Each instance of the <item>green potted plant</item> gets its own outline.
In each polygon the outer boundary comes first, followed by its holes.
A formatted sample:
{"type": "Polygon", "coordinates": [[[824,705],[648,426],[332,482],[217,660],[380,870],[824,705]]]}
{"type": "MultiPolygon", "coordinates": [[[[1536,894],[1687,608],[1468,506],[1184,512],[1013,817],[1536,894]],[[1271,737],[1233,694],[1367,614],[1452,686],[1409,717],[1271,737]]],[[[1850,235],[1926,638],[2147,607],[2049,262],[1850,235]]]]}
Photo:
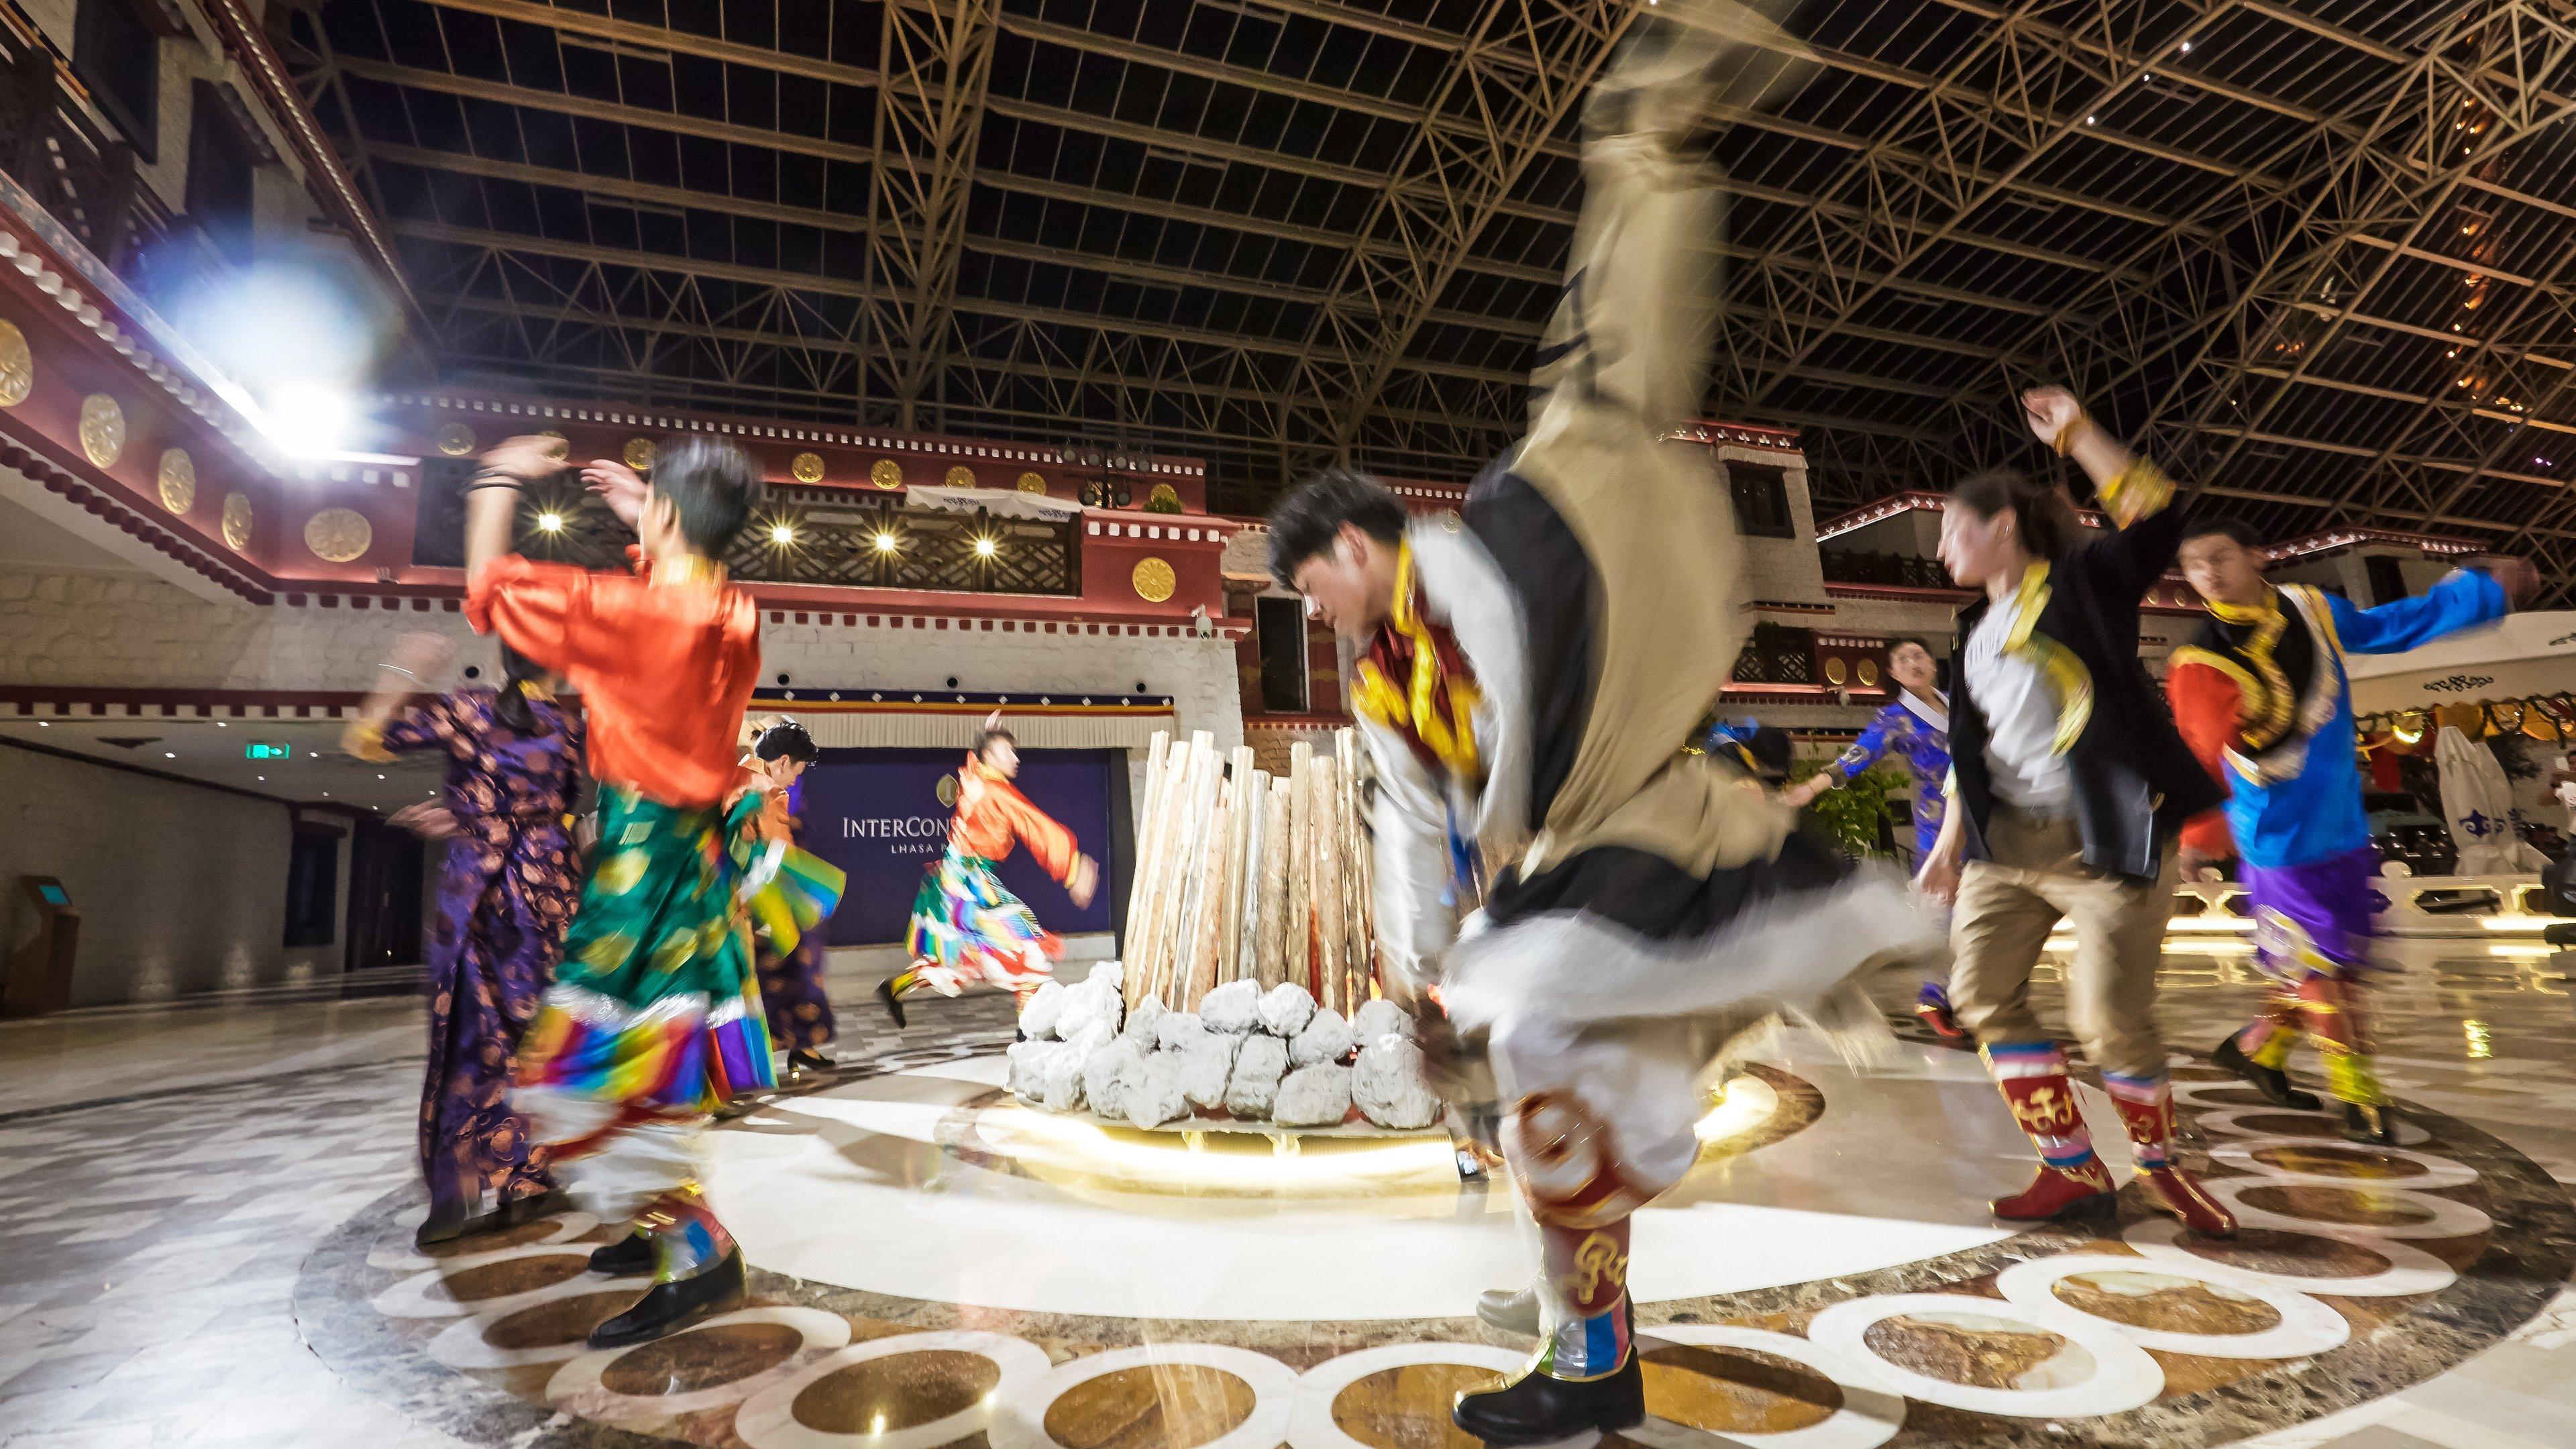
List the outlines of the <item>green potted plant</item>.
{"type": "MultiPolygon", "coordinates": [[[[1822,792],[1801,811],[1801,824],[1854,857],[1887,857],[1890,853],[1883,844],[1894,822],[1894,797],[1906,787],[1906,778],[1897,770],[1879,765],[1833,789],[1822,792]]],[[[1799,760],[1791,774],[1791,780],[1805,780],[1832,765],[1832,757],[1799,760]]]]}

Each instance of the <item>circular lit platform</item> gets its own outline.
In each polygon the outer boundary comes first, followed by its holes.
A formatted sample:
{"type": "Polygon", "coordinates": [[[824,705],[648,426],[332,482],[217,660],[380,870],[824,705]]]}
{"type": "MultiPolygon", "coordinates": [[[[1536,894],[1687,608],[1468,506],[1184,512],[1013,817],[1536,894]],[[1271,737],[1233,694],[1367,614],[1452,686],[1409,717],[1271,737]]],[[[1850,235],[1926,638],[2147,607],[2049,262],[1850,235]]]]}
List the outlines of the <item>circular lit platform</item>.
{"type": "MultiPolygon", "coordinates": [[[[751,1449],[929,1449],[982,1436],[990,1448],[1348,1449],[1438,1442],[1450,1394],[1516,1364],[1529,1347],[1467,1317],[1479,1290],[1518,1283],[1529,1268],[1504,1184],[1460,1183],[1445,1139],[1313,1138],[1284,1155],[1259,1136],[1149,1134],[1023,1108],[1002,1091],[999,1055],[959,1054],[855,1072],[776,1101],[717,1132],[712,1191],[756,1267],[754,1304],[655,1346],[593,1354],[580,1335],[636,1291],[583,1271],[601,1226],[570,1216],[431,1261],[413,1254],[393,1203],[353,1224],[307,1271],[308,1330],[326,1359],[441,1419],[471,1401],[483,1429],[516,1425],[529,1445],[586,1443],[584,1424],[751,1449]]],[[[2576,1215],[2545,1174],[2476,1130],[2424,1113],[2395,1150],[2342,1143],[2330,1115],[2276,1110],[2206,1066],[2176,1068],[2187,1144],[2247,1226],[2235,1243],[2200,1242],[2130,1199],[2116,1228],[2014,1231],[1986,1217],[1984,1198],[2027,1180],[2029,1153],[1972,1055],[1915,1044],[1868,1075],[1798,1052],[1753,1064],[1703,1121],[1701,1162],[1681,1187],[1638,1216],[1633,1264],[1650,1405],[1668,1439],[1698,1429],[1784,1449],[1870,1449],[1886,1443],[2211,1446],[2283,1426],[2427,1377],[2494,1342],[2540,1309],[2576,1259],[2576,1215]],[[2494,1242],[2513,1244],[2511,1274],[2480,1271],[2494,1242]]],[[[2120,1141],[2107,1101],[2085,1088],[2098,1142],[2120,1141]]]]}

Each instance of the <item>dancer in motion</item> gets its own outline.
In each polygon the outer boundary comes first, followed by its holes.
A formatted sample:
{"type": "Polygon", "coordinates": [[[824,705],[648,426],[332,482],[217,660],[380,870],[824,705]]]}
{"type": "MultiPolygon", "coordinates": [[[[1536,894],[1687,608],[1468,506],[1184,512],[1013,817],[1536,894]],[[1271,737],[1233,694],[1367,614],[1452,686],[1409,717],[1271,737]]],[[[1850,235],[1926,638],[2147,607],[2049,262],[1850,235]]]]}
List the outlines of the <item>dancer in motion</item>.
{"type": "Polygon", "coordinates": [[[1687,138],[1730,68],[1766,52],[1714,32],[1775,31],[1738,6],[1668,0],[1643,18],[1587,105],[1586,207],[1527,437],[1477,478],[1460,518],[1413,522],[1375,480],[1337,469],[1307,482],[1272,513],[1272,572],[1360,652],[1354,700],[1379,783],[1374,819],[1378,939],[1393,994],[1445,1007],[1424,1032],[1491,1066],[1506,1158],[1536,1230],[1541,1347],[1528,1368],[1505,1383],[1459,1395],[1454,1423],[1492,1444],[1529,1444],[1636,1426],[1645,1416],[1627,1287],[1631,1213],[1681,1180],[1696,1158],[1703,1075],[1736,1029],[1779,1008],[1815,1008],[1875,955],[1919,943],[1929,928],[1892,872],[1873,876],[1804,835],[1756,783],[1683,745],[1717,699],[1744,630],[1742,544],[1707,455],[1658,442],[1700,399],[1713,320],[1717,178],[1687,138]],[[1471,847],[1495,868],[1479,932],[1459,940],[1449,883],[1471,847]]]}
{"type": "Polygon", "coordinates": [[[903,999],[924,986],[951,997],[978,980],[1011,990],[1023,998],[1052,976],[1052,962],[1062,954],[1062,940],[1039,925],[1032,910],[1001,882],[995,870],[1017,843],[1025,844],[1046,872],[1063,885],[1076,908],[1087,907],[1098,884],[1098,863],[1080,851],[1073,833],[1037,809],[1012,783],[1020,769],[1015,736],[1001,725],[998,711],[987,717],[979,742],[958,771],[958,797],[945,852],[923,879],[906,934],[911,966],[879,985],[879,998],[898,1027],[908,1024],[903,999]]]}
{"type": "Polygon", "coordinates": [[[717,560],[762,494],[761,475],[741,451],[705,438],[685,438],[661,450],[650,486],[628,468],[602,460],[583,470],[586,481],[640,537],[636,573],[606,572],[530,560],[510,551],[521,488],[562,468],[551,439],[521,436],[486,454],[467,494],[468,621],[579,688],[588,711],[590,768],[602,791],[600,839],[556,980],[522,1046],[516,1099],[558,1161],[588,1159],[576,1188],[603,1217],[631,1217],[636,1231],[592,1255],[595,1271],[654,1274],[654,1285],[635,1306],[597,1326],[589,1340],[597,1348],[642,1342],[733,1304],[744,1294],[743,1260],[700,1188],[701,1137],[713,1109],[735,1092],[775,1081],[741,900],[761,795],[739,790],[736,733],[759,669],[758,611],[717,560]]]}
{"type": "Polygon", "coordinates": [[[2237,853],[2255,921],[2255,961],[2273,985],[2263,1014],[2217,1046],[2213,1058],[2281,1106],[2313,1111],[2318,1099],[2291,1086],[2283,1066],[2303,1029],[2318,1049],[2352,1141],[2393,1144],[2396,1127],[2373,1066],[2363,988],[2372,936],[2371,885],[2379,861],[2368,836],[2345,654],[2398,653],[2500,617],[2537,584],[2537,573],[2526,559],[2503,560],[2454,572],[2424,594],[2365,609],[2311,586],[2269,583],[2259,536],[2241,522],[2210,521],[2187,530],[2179,552],[2183,572],[2211,614],[2191,642],[2172,654],[2166,683],[2177,723],[2204,765],[2230,791],[2225,811],[2193,822],[2181,840],[2193,864],[2237,853]]]}
{"type": "MultiPolygon", "coordinates": [[[[1945,818],[1946,785],[1950,768],[1948,698],[1937,686],[1939,665],[1921,640],[1900,637],[1885,648],[1888,675],[1899,687],[1898,697],[1879,712],[1852,745],[1826,768],[1784,794],[1784,803],[1800,809],[1828,790],[1837,788],[1872,768],[1880,759],[1893,756],[1911,777],[1915,793],[1913,850],[1910,863],[1918,868],[1930,855],[1945,818]]],[[[1938,1036],[1957,1042],[1966,1036],[1955,1020],[1944,982],[1930,979],[1919,991],[1914,1011],[1938,1036]]]]}
{"type": "Polygon", "coordinates": [[[528,1123],[509,1103],[511,1070],[521,1039],[547,988],[579,890],[578,855],[567,822],[577,789],[584,741],[581,718],[556,701],[547,672],[505,646],[501,688],[466,688],[417,700],[425,682],[447,669],[452,649],[438,635],[412,634],[399,640],[381,683],[343,734],[343,749],[361,759],[386,764],[402,753],[435,752],[445,757],[443,805],[432,833],[449,839],[438,889],[438,919],[430,944],[430,1042],[419,1124],[419,1151],[431,1208],[415,1239],[421,1247],[525,1220],[547,1202],[556,1185],[534,1153],[528,1123]]]}
{"type": "Polygon", "coordinates": [[[1919,877],[1927,895],[1953,899],[1951,996],[1959,1023],[1973,1034],[2016,1120],[2032,1138],[2043,1164],[2030,1188],[1991,1204],[1997,1217],[2029,1221],[2109,1209],[2114,1185],[2092,1147],[2065,1059],[2029,1004],[2029,979],[2054,925],[2071,917],[2077,942],[2065,982],[2069,1023],[2116,1105],[2141,1176],[2156,1201],[2203,1235],[2231,1235],[2235,1220],[2177,1161],[2166,1052],[2152,1016],[2158,963],[2177,876],[2176,838],[2185,821],[2218,803],[2221,793],[2178,734],[2137,654],[2139,605],[2172,561],[2184,527],[2169,480],[2094,424],[2066,391],[2040,387],[2022,398],[2029,427],[2086,471],[2115,529],[2088,543],[2062,490],[2005,470],[1972,476],[1952,491],[1944,515],[1940,555],[1958,583],[1985,594],[1961,615],[1951,706],[1954,781],[1945,824],[1919,877]]]}
{"type": "MultiPolygon", "coordinates": [[[[773,1046],[785,1049],[791,1073],[827,1070],[835,1064],[826,1051],[836,1038],[836,1022],[826,988],[827,942],[822,920],[799,931],[791,949],[782,950],[774,938],[764,935],[755,942],[756,972],[773,1046]]],[[[802,774],[820,754],[807,729],[791,719],[765,719],[751,741],[745,768],[764,790],[763,827],[768,838],[793,843],[801,837],[802,774]]]]}

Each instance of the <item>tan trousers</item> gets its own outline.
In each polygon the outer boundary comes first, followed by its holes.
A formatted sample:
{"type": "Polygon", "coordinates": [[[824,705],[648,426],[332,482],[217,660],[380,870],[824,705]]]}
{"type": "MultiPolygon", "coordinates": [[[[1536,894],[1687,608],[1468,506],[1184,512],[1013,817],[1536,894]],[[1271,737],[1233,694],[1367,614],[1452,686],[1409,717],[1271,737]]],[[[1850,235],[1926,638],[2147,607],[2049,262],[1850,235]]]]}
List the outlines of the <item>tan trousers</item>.
{"type": "Polygon", "coordinates": [[[2076,943],[2064,990],[2070,1029],[2090,1063],[2104,1070],[2139,1076],[2163,1075],[2167,1058],[2153,1018],[2157,968],[2178,876],[2176,853],[2168,846],[2159,876],[2152,885],[2101,872],[2082,864],[2079,829],[2073,819],[2039,816],[1998,803],[1986,831],[1991,860],[1965,864],[1952,919],[1953,970],[1949,990],[1957,1021],[1982,1045],[2051,1040],[2028,1001],[2030,977],[2052,929],[2062,918],[2072,921],[2076,943]]]}

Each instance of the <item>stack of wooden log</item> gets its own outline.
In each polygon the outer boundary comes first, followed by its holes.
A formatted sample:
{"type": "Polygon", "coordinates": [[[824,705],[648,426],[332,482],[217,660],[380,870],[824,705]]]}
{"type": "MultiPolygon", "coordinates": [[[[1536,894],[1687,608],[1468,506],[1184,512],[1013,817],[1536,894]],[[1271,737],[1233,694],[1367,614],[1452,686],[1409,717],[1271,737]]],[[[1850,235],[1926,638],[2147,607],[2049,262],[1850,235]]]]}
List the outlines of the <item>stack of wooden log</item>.
{"type": "Polygon", "coordinates": [[[1374,995],[1378,979],[1370,905],[1371,859],[1362,801],[1362,751],[1352,730],[1335,731],[1328,752],[1296,743],[1285,777],[1255,769],[1249,746],[1221,753],[1205,731],[1184,743],[1157,732],[1151,742],[1126,930],[1124,993],[1130,1011],[1149,998],[1174,1011],[1195,1011],[1209,990],[1237,981],[1254,981],[1265,991],[1285,982],[1303,986],[1322,1005],[1349,1016],[1374,995]]]}

